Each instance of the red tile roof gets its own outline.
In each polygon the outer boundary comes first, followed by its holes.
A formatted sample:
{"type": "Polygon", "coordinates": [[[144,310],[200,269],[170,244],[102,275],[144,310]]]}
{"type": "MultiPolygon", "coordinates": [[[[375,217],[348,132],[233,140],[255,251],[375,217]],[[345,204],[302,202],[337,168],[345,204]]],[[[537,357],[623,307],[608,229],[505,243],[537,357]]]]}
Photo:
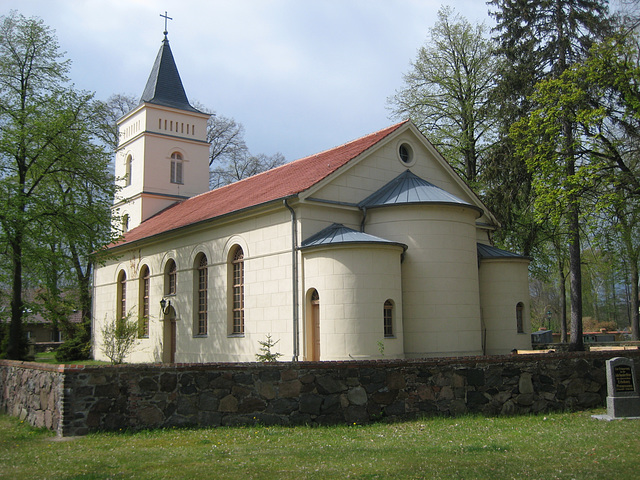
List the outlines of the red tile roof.
{"type": "Polygon", "coordinates": [[[124,245],[252,207],[296,195],[310,188],[373,146],[408,122],[404,121],[335,148],[298,160],[234,183],[202,194],[171,206],[146,220],[137,227],[127,232],[121,240],[108,246],[107,248],[119,247],[124,245]]]}

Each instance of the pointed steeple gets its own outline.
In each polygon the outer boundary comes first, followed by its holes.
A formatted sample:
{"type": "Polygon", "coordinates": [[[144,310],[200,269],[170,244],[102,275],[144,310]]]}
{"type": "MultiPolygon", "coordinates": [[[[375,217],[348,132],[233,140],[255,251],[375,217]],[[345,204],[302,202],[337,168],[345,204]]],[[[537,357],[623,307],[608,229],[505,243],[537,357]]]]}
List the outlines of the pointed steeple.
{"type": "Polygon", "coordinates": [[[166,106],[188,111],[200,112],[190,105],[169,45],[169,42],[165,30],[165,36],[155,61],[140,101],[142,103],[149,103],[166,106]]]}

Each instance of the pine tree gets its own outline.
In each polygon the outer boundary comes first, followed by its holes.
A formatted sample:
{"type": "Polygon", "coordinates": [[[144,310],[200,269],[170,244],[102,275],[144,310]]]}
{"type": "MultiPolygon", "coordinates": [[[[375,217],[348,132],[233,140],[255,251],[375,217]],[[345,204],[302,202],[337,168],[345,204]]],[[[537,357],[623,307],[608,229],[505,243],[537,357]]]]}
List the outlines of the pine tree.
{"type": "MultiPolygon", "coordinates": [[[[535,106],[528,103],[529,96],[538,82],[546,78],[557,78],[572,65],[586,58],[593,43],[602,39],[610,31],[611,21],[608,15],[608,2],[601,0],[493,0],[490,4],[494,9],[492,13],[497,23],[496,29],[499,52],[505,58],[501,74],[502,101],[506,104],[502,133],[506,137],[510,125],[516,119],[530,115],[535,106]]],[[[571,349],[582,350],[582,314],[580,248],[580,195],[576,189],[567,197],[566,208],[562,221],[566,225],[569,248],[571,311],[571,349]]],[[[553,158],[546,159],[562,165],[566,178],[575,178],[577,157],[574,148],[575,124],[570,115],[560,118],[561,126],[558,133],[563,143],[562,153],[556,152],[553,158]]],[[[521,173],[523,158],[518,159],[514,148],[507,151],[508,161],[498,157],[498,163],[521,173]]],[[[532,177],[538,171],[535,166],[529,165],[528,172],[532,177]]],[[[535,195],[531,185],[531,181],[525,186],[524,190],[535,195]]],[[[531,199],[523,199],[524,205],[532,205],[531,199]]],[[[547,188],[558,188],[555,184],[547,188]]]]}

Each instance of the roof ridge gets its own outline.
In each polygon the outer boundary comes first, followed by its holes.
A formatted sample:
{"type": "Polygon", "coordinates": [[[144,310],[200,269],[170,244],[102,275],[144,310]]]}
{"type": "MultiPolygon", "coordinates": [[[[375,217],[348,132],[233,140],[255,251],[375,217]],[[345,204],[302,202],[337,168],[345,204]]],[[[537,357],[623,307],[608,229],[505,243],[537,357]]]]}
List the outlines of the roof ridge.
{"type": "Polygon", "coordinates": [[[338,149],[344,147],[348,145],[365,139],[379,134],[385,131],[390,130],[394,130],[398,128],[411,120],[407,119],[393,125],[383,128],[375,132],[370,133],[354,139],[345,142],[341,144],[327,149],[320,152],[303,157],[294,161],[289,163],[298,162],[312,157],[316,157],[338,149]]]}
{"type": "Polygon", "coordinates": [[[112,244],[106,248],[119,246],[159,235],[174,230],[217,218],[271,202],[294,196],[307,190],[325,179],[360,155],[367,151],[408,122],[406,120],[325,151],[300,159],[218,188],[200,194],[176,203],[147,219],[124,235],[119,241],[112,244]]]}
{"type": "Polygon", "coordinates": [[[403,121],[388,127],[386,127],[377,131],[346,142],[337,146],[332,147],[317,153],[296,159],[279,166],[270,169],[242,179],[208,191],[196,196],[205,195],[211,192],[221,190],[261,176],[270,173],[289,167],[292,165],[301,163],[310,159],[325,155],[331,152],[363,140],[370,137],[377,135],[385,131],[390,130],[383,138],[402,125],[410,121],[411,120],[405,120],[403,121]]]}

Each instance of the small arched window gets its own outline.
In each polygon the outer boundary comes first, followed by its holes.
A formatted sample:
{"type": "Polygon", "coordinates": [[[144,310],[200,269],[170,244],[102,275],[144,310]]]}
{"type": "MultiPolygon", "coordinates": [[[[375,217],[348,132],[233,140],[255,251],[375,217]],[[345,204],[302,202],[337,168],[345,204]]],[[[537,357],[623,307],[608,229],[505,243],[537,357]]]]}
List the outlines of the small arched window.
{"type": "Polygon", "coordinates": [[[524,325],[523,320],[524,304],[520,301],[516,306],[516,317],[517,329],[517,333],[524,333],[524,325]]]}
{"type": "Polygon", "coordinates": [[[384,304],[383,311],[383,319],[384,337],[394,337],[393,326],[393,314],[394,306],[392,300],[386,300],[384,304]]]}
{"type": "Polygon", "coordinates": [[[232,310],[233,314],[232,319],[232,334],[240,335],[244,333],[244,255],[241,247],[237,245],[231,258],[232,276],[232,310]]]}
{"type": "Polygon", "coordinates": [[[125,233],[129,231],[129,228],[130,218],[128,214],[126,214],[122,216],[122,233],[125,233]]]}
{"type": "Polygon", "coordinates": [[[195,274],[196,286],[196,301],[197,321],[194,329],[197,336],[203,336],[207,335],[208,317],[208,270],[207,259],[204,254],[200,254],[196,261],[196,270],[195,274]]]}
{"type": "Polygon", "coordinates": [[[177,270],[175,262],[172,258],[167,263],[165,267],[165,282],[164,291],[165,295],[176,295],[177,277],[177,270]]]}
{"type": "Polygon", "coordinates": [[[141,268],[140,277],[140,290],[139,294],[140,296],[139,303],[140,307],[139,330],[139,336],[145,338],[149,337],[149,321],[150,305],[149,301],[150,287],[150,275],[149,268],[145,265],[141,268]]]}
{"type": "Polygon", "coordinates": [[[171,156],[171,174],[170,179],[171,183],[179,184],[183,184],[183,158],[181,154],[175,151],[171,156]]]}
{"type": "Polygon", "coordinates": [[[125,164],[125,186],[127,186],[131,185],[132,179],[132,162],[133,158],[130,154],[126,157],[125,164]]]}
{"type": "Polygon", "coordinates": [[[126,273],[122,269],[118,275],[117,286],[117,302],[116,317],[118,321],[122,321],[127,317],[126,306],[126,273]]]}

